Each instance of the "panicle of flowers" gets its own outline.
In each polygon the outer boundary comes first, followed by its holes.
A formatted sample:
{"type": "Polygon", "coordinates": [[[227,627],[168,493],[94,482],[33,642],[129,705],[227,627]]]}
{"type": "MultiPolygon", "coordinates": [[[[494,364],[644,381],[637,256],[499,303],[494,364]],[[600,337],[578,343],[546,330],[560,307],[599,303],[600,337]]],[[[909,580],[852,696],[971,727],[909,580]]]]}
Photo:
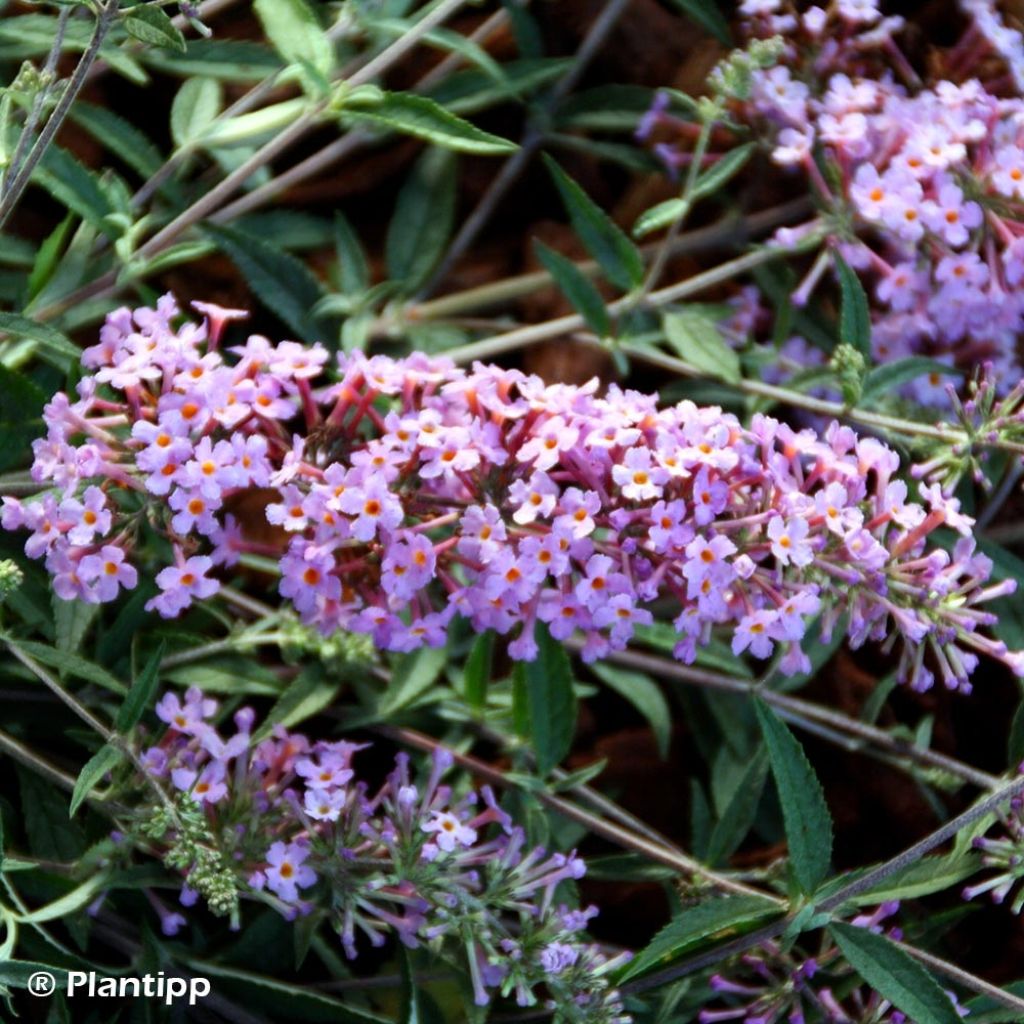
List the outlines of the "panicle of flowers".
{"type": "MultiPolygon", "coordinates": [[[[1018,795],[1011,800],[1006,808],[997,812],[997,825],[1001,832],[997,837],[979,836],[973,840],[974,849],[980,850],[982,865],[996,871],[978,883],[964,888],[962,894],[964,899],[972,900],[986,893],[995,904],[1003,904],[1024,879],[1024,796],[1018,795]]],[[[1020,887],[1009,904],[1012,913],[1019,914],[1024,906],[1024,887],[1020,887]]],[[[1022,764],[1019,771],[1024,771],[1022,764]]]]}
{"type": "MultiPolygon", "coordinates": [[[[710,976],[709,987],[723,1005],[706,1007],[698,1015],[699,1024],[783,1024],[804,1024],[808,1021],[826,1021],[830,1024],[915,1024],[869,986],[855,984],[856,974],[833,943],[825,937],[818,952],[811,956],[798,949],[785,949],[772,941],[739,957],[725,970],[710,976]]],[[[899,902],[891,901],[852,919],[850,923],[898,940],[902,934],[899,928],[885,922],[899,910],[899,902]]],[[[964,1017],[967,1009],[960,1008],[953,993],[946,993],[964,1017]]]]}
{"type": "Polygon", "coordinates": [[[77,402],[60,393],[46,407],[47,436],[35,443],[34,477],[53,486],[30,502],[4,498],[3,526],[31,530],[25,552],[45,559],[59,596],[101,602],[136,584],[141,535],[167,539],[172,562],[154,574],[160,591],[146,606],[169,618],[214,592],[246,550],[279,557],[281,592],[308,625],[369,635],[377,647],[398,652],[443,644],[453,616],[508,637],[513,659],[534,659],[538,623],[560,641],[579,635],[587,661],[624,647],[659,607],[675,614],[677,657],[690,663],[716,627],[728,628],[734,653],[779,657],[783,673],[804,672],[810,665],[800,643],[816,616],[826,637],[845,614],[850,644],[901,642],[900,679],[927,690],[937,675],[947,687],[965,690],[981,653],[1024,671],[1021,657],[984,633],[995,617],[980,606],[1012,589],[1012,583],[988,585],[992,562],[975,550],[970,518],[936,485],[920,485],[918,502],[897,474],[900,459],[882,443],[834,423],[822,432],[794,429],[760,414],[748,426],[716,407],[701,408],[688,401],[660,409],[654,396],[613,387],[551,385],[517,371],[477,364],[469,371],[418,353],[402,360],[341,353],[327,381],[327,350],[252,336],[226,360],[215,348],[223,315],[211,312],[209,325],[169,326],[176,307],[168,297],[157,309],[115,312],[84,361],[97,371],[80,382],[77,402]],[[252,487],[272,493],[265,515],[288,538],[284,551],[248,540],[224,505],[252,487]],[[961,534],[951,554],[929,541],[941,525],[961,534]]]}
{"type": "MultiPolygon", "coordinates": [[[[162,841],[172,854],[164,859],[184,876],[180,902],[187,908],[210,892],[210,864],[228,865],[236,898],[264,901],[290,920],[315,914],[337,933],[346,957],[356,958],[361,944],[375,948],[393,936],[410,948],[425,947],[458,961],[468,971],[476,1003],[484,1006],[498,992],[527,1007],[538,1002],[542,989],[563,1022],[623,1024],[629,1020],[608,978],[627,954],[609,955],[582,934],[597,908],[572,909],[563,902],[563,886],[583,876],[586,866],[576,854],[549,853],[529,845],[524,831],[501,809],[489,787],[457,795],[443,780],[454,759],[439,748],[427,778],[413,779],[406,754],[399,754],[392,772],[378,789],[357,777],[352,759],[366,746],[346,741],[315,741],[280,727],[254,731],[255,715],[248,707],[235,712],[230,736],[217,726],[218,704],[193,687],[183,695],[166,692],[155,709],[166,730],[141,756],[146,773],[190,811],[184,826],[159,808],[141,831],[162,841]],[[202,839],[182,844],[181,831],[202,839]]],[[[161,914],[165,931],[185,924],[183,914],[161,914]]]]}
{"type": "MultiPolygon", "coordinates": [[[[922,354],[950,367],[951,374],[988,360],[1004,391],[1022,376],[1015,340],[1024,327],[1024,293],[1017,287],[1024,279],[1024,99],[1020,97],[1024,56],[1020,33],[1003,25],[992,2],[963,0],[969,27],[960,41],[943,55],[943,78],[925,87],[898,45],[902,18],[882,18],[877,0],[849,0],[828,6],[799,8],[782,0],[745,0],[740,9],[752,37],[783,36],[786,48],[775,67],[753,69],[749,99],[732,104],[729,117],[767,143],[777,166],[802,173],[822,208],[814,221],[780,229],[775,241],[787,245],[819,235],[826,244],[792,299],[805,304],[823,277],[836,250],[858,272],[872,296],[872,349],[877,363],[922,354]]],[[[939,366],[900,387],[905,397],[925,405],[948,405],[948,379],[939,366]]],[[[643,122],[641,134],[660,128],[672,135],[687,131],[666,109],[667,96],[643,122]]],[[[656,148],[671,167],[688,158],[686,148],[663,142],[656,148]]],[[[796,338],[783,354],[799,356],[806,343],[796,338]]]]}

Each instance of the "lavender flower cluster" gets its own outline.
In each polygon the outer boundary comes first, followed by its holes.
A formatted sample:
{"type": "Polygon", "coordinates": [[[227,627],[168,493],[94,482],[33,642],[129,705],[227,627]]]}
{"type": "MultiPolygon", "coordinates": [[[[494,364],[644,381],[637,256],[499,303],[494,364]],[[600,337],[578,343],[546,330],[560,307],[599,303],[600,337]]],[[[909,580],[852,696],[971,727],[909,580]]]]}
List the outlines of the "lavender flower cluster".
{"type": "MultiPolygon", "coordinates": [[[[837,1024],[915,1024],[906,1015],[870,987],[853,983],[854,972],[835,945],[827,938],[814,956],[770,942],[747,954],[742,955],[727,969],[710,977],[710,988],[725,1005],[702,1009],[698,1015],[699,1024],[725,1024],[730,1021],[745,1024],[804,1024],[807,1020],[837,1024]]],[[[901,929],[885,922],[898,912],[900,904],[890,900],[870,912],[853,917],[849,923],[896,940],[902,937],[901,929]]],[[[946,992],[963,1017],[969,1012],[958,1005],[955,994],[946,992]]]]}
{"type": "Polygon", "coordinates": [[[418,353],[403,360],[340,354],[335,379],[313,386],[331,359],[326,349],[252,336],[226,358],[216,348],[228,313],[208,308],[209,324],[171,327],[178,310],[169,296],[155,310],[117,311],[83,361],[96,371],[79,382],[77,401],[58,393],[44,411],[48,435],[35,443],[34,479],[55,485],[30,502],[4,498],[2,526],[30,529],[26,553],[45,559],[60,597],[104,602],[138,581],[132,561],[158,545],[140,543],[148,530],[168,540],[172,562],[155,575],[160,591],[147,605],[168,618],[218,590],[214,567],[230,567],[248,550],[279,555],[280,589],[308,625],[371,635],[378,647],[398,651],[443,644],[452,617],[460,613],[477,630],[509,635],[512,658],[536,657],[535,625],[541,621],[559,641],[580,632],[588,661],[625,647],[637,628],[653,622],[652,607],[675,609],[676,657],[691,662],[715,626],[729,627],[733,653],[766,658],[778,651],[786,674],[810,669],[801,641],[816,615],[827,637],[844,614],[850,643],[903,640],[899,676],[919,690],[932,686],[936,669],[945,686],[966,691],[979,654],[991,655],[1024,674],[1024,658],[982,632],[996,620],[979,606],[1014,589],[1012,581],[988,585],[992,562],[974,549],[970,520],[937,485],[920,485],[920,502],[911,500],[894,451],[835,423],[820,435],[757,414],[748,428],[722,409],[685,403],[658,409],[656,397],[612,387],[548,385],[517,371],[477,364],[468,372],[418,353]],[[223,506],[234,496],[253,487],[274,489],[265,516],[289,537],[284,553],[248,539],[223,506]],[[951,554],[928,541],[940,525],[960,532],[951,554]]]}
{"type": "MultiPolygon", "coordinates": [[[[356,776],[352,757],[365,746],[345,741],[316,741],[278,726],[264,739],[253,738],[254,712],[246,707],[234,713],[235,732],[225,739],[213,722],[218,704],[192,688],[183,697],[168,691],[155,708],[167,728],[157,743],[144,751],[141,761],[151,780],[178,793],[180,803],[199,812],[208,845],[217,845],[218,872],[210,871],[208,847],[199,863],[189,825],[161,807],[141,831],[164,842],[168,863],[184,873],[181,903],[190,908],[201,896],[222,895],[225,864],[232,884],[247,898],[261,900],[288,918],[318,914],[337,932],[347,957],[355,959],[360,941],[377,948],[393,935],[409,948],[425,947],[459,961],[468,971],[476,1004],[485,1006],[497,991],[528,1007],[539,1001],[534,991],[544,987],[559,1020],[572,1024],[626,1024],[630,1020],[608,978],[629,954],[609,956],[582,934],[597,908],[572,909],[556,898],[562,884],[577,881],[586,871],[581,858],[529,847],[524,830],[513,824],[488,787],[457,797],[441,780],[454,761],[448,752],[438,749],[426,782],[411,779],[407,755],[399,754],[393,771],[376,791],[356,776]]],[[[183,914],[160,907],[164,932],[173,934],[186,922],[183,914]]]]}
{"type": "MultiPolygon", "coordinates": [[[[778,231],[777,240],[789,245],[811,233],[824,234],[828,244],[792,298],[797,305],[805,303],[829,267],[831,250],[839,251],[873,292],[872,349],[878,363],[919,354],[963,370],[988,360],[1005,387],[1022,376],[1016,343],[1024,322],[1024,168],[1024,48],[1020,34],[1003,25],[993,5],[982,0],[962,3],[969,25],[961,40],[943,56],[946,78],[925,88],[896,41],[903,19],[881,16],[877,0],[844,0],[825,9],[813,5],[801,12],[781,0],[745,0],[740,9],[752,37],[784,36],[780,62],[771,68],[752,67],[749,99],[729,114],[770,145],[775,164],[804,173],[824,218],[778,231]],[[967,75],[989,71],[984,83],[967,75]]],[[[948,405],[946,377],[940,371],[920,376],[902,388],[908,397],[924,405],[948,405]]],[[[664,111],[665,97],[644,122],[643,132],[681,127],[664,111]]],[[[802,338],[793,338],[782,353],[804,363],[809,351],[802,338]]],[[[664,142],[658,149],[671,167],[687,159],[686,152],[664,142]]]]}
{"type": "MultiPolygon", "coordinates": [[[[972,842],[973,848],[981,852],[982,867],[995,870],[978,883],[964,888],[962,895],[965,900],[971,900],[987,894],[993,903],[1001,905],[1012,895],[1008,908],[1014,914],[1020,914],[1024,906],[1024,887],[1019,886],[1024,879],[1024,797],[1017,795],[1011,799],[1007,807],[999,810],[996,815],[996,834],[975,837],[972,842]]],[[[1024,771],[1024,763],[1017,770],[1024,771]]]]}

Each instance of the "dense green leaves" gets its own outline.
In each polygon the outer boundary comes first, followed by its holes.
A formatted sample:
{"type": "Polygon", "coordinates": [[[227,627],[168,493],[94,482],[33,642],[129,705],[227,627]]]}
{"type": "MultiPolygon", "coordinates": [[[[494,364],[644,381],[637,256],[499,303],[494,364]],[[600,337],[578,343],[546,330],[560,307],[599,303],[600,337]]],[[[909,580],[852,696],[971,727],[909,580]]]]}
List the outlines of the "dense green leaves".
{"type": "Polygon", "coordinates": [[[644,275],[642,258],[638,250],[626,235],[561,167],[549,157],[545,156],[545,163],[555,183],[574,229],[587,250],[599,264],[608,280],[622,290],[629,291],[641,283],[644,275]]]}
{"type": "Polygon", "coordinates": [[[942,989],[927,971],[888,938],[864,928],[836,922],[829,929],[847,960],[869,985],[905,1013],[917,1024],[962,1024],[960,1016],[942,989]]]}
{"type": "Polygon", "coordinates": [[[779,795],[793,870],[799,885],[805,893],[812,893],[827,875],[831,858],[832,842],[832,823],[821,786],[801,746],[787,727],[768,705],[758,698],[753,703],[767,748],[771,768],[779,795]]]}

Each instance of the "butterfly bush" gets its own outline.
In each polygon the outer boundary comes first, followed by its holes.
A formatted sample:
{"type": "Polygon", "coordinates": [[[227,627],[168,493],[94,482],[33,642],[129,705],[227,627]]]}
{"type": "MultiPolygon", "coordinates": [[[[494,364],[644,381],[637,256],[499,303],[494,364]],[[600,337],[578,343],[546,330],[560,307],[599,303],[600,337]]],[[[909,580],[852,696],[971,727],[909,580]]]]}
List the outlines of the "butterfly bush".
{"type": "Polygon", "coordinates": [[[25,552],[46,562],[59,597],[101,603],[138,584],[137,561],[162,545],[168,562],[154,574],[159,591],[145,606],[168,618],[217,592],[221,575],[249,551],[279,555],[280,591],[308,625],[369,635],[378,647],[396,652],[443,644],[453,616],[508,637],[513,659],[534,659],[538,623],[560,641],[577,635],[588,662],[625,647],[637,629],[669,614],[679,635],[675,657],[691,663],[716,626],[728,629],[734,654],[778,655],[787,674],[810,670],[801,642],[814,618],[826,639],[844,615],[850,644],[902,641],[899,678],[922,690],[935,680],[964,691],[982,653],[1024,672],[1023,657],[982,632],[996,620],[982,605],[1013,590],[1013,581],[990,584],[991,561],[975,550],[970,520],[937,484],[918,484],[920,501],[912,500],[894,451],[835,422],[819,435],[758,414],[747,428],[722,409],[685,402],[659,409],[656,397],[616,387],[550,385],[518,371],[477,364],[467,372],[443,358],[330,355],[323,346],[270,342],[258,334],[221,355],[217,344],[227,314],[213,309],[207,323],[171,327],[178,307],[166,296],[156,309],[114,312],[82,362],[94,372],[80,380],[76,401],[58,393],[44,410],[47,434],[34,444],[33,477],[52,486],[33,501],[4,498],[2,524],[31,530],[25,552]],[[249,540],[224,504],[253,487],[267,490],[266,518],[288,538],[283,550],[249,540]],[[931,533],[943,525],[960,534],[950,552],[931,543],[931,533]]]}
{"type": "MultiPolygon", "coordinates": [[[[811,955],[770,942],[740,957],[709,978],[709,986],[717,1001],[727,1005],[709,1007],[700,1011],[697,1018],[700,1024],[724,1024],[729,1021],[744,1024],[802,1024],[806,1021],[826,1021],[830,1024],[915,1024],[874,989],[854,983],[855,974],[836,945],[826,938],[817,954],[811,955]]],[[[872,911],[853,917],[849,923],[897,941],[902,938],[902,929],[886,922],[899,911],[899,901],[888,901],[872,911]]],[[[962,1017],[969,1012],[958,1005],[955,994],[946,992],[962,1017]]]]}
{"type": "MultiPolygon", "coordinates": [[[[775,165],[802,174],[820,209],[815,220],[779,230],[775,241],[789,245],[821,235],[826,245],[792,298],[797,306],[806,303],[838,251],[854,269],[874,296],[870,342],[877,363],[921,354],[961,371],[986,360],[1005,389],[1022,376],[1016,341],[1024,322],[1024,142],[1024,44],[1019,33],[1003,25],[993,6],[978,0],[961,4],[969,24],[963,38],[944,55],[945,79],[924,86],[898,43],[902,18],[881,16],[876,0],[853,0],[799,10],[781,0],[746,0],[741,6],[746,31],[756,40],[776,36],[780,59],[771,67],[754,66],[728,116],[768,145],[775,165]],[[987,74],[984,83],[970,73],[987,74]]],[[[904,395],[926,405],[948,405],[947,374],[938,366],[903,386],[904,395]]],[[[689,131],[667,111],[668,94],[664,94],[642,123],[640,134],[689,131]]],[[[780,355],[800,370],[821,363],[821,355],[800,336],[784,343],[780,355]]],[[[687,148],[663,141],[656,148],[671,169],[689,160],[687,148]]]]}
{"type": "MultiPolygon", "coordinates": [[[[193,687],[183,695],[166,692],[155,708],[166,729],[139,759],[148,780],[175,797],[139,823],[139,839],[161,844],[167,864],[182,874],[181,906],[192,907],[202,896],[215,913],[231,915],[237,928],[239,898],[264,901],[289,920],[314,914],[326,919],[338,935],[347,958],[355,959],[361,946],[378,948],[392,935],[409,948],[425,947],[454,958],[468,969],[476,1004],[486,1006],[495,992],[514,996],[520,1006],[534,1005],[541,985],[561,1021],[621,1024],[630,1020],[608,978],[629,954],[608,955],[582,934],[597,908],[571,909],[556,895],[586,872],[577,854],[549,853],[528,843],[525,832],[501,809],[489,787],[457,796],[442,780],[454,760],[449,752],[437,749],[428,778],[415,780],[403,752],[383,784],[375,787],[357,777],[353,757],[367,746],[346,741],[315,741],[279,726],[254,731],[255,712],[244,707],[233,715],[234,732],[225,737],[214,722],[218,703],[193,687]]],[[[165,934],[175,934],[186,922],[185,915],[154,900],[165,934]]]]}

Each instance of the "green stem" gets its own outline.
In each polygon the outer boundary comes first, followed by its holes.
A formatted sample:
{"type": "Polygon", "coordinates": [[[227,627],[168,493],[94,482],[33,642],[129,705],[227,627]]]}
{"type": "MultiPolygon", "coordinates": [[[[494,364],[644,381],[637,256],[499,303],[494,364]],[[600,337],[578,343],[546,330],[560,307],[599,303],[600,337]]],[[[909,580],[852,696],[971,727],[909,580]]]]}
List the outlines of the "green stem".
{"type": "Polygon", "coordinates": [[[689,198],[697,182],[699,171],[708,147],[714,122],[707,118],[703,120],[681,196],[685,204],[683,211],[672,223],[666,237],[661,245],[634,304],[639,305],[646,296],[652,292],[660,279],[668,261],[670,250],[690,211],[689,198]]]}
{"type": "MultiPolygon", "coordinates": [[[[584,329],[585,323],[582,316],[573,314],[539,324],[524,327],[489,338],[447,350],[444,355],[458,363],[489,359],[499,355],[584,329]]],[[[656,307],[674,302],[723,283],[786,254],[782,248],[755,250],[676,284],[651,293],[646,300],[646,305],[656,307]]],[[[613,314],[624,312],[630,307],[631,298],[627,296],[609,304],[608,309],[613,314]]],[[[637,355],[645,354],[647,350],[640,350],[637,355]]],[[[621,350],[628,351],[624,344],[621,350]]]]}
{"type": "Polygon", "coordinates": [[[85,81],[88,70],[95,60],[118,11],[119,0],[108,0],[100,8],[93,35],[58,102],[24,161],[24,165],[10,182],[0,203],[0,230],[5,225],[29,182],[33,173],[68,114],[85,81]]]}
{"type": "Polygon", "coordinates": [[[5,732],[0,731],[0,749],[12,758],[70,792],[74,789],[75,779],[37,754],[19,741],[5,732]]]}

